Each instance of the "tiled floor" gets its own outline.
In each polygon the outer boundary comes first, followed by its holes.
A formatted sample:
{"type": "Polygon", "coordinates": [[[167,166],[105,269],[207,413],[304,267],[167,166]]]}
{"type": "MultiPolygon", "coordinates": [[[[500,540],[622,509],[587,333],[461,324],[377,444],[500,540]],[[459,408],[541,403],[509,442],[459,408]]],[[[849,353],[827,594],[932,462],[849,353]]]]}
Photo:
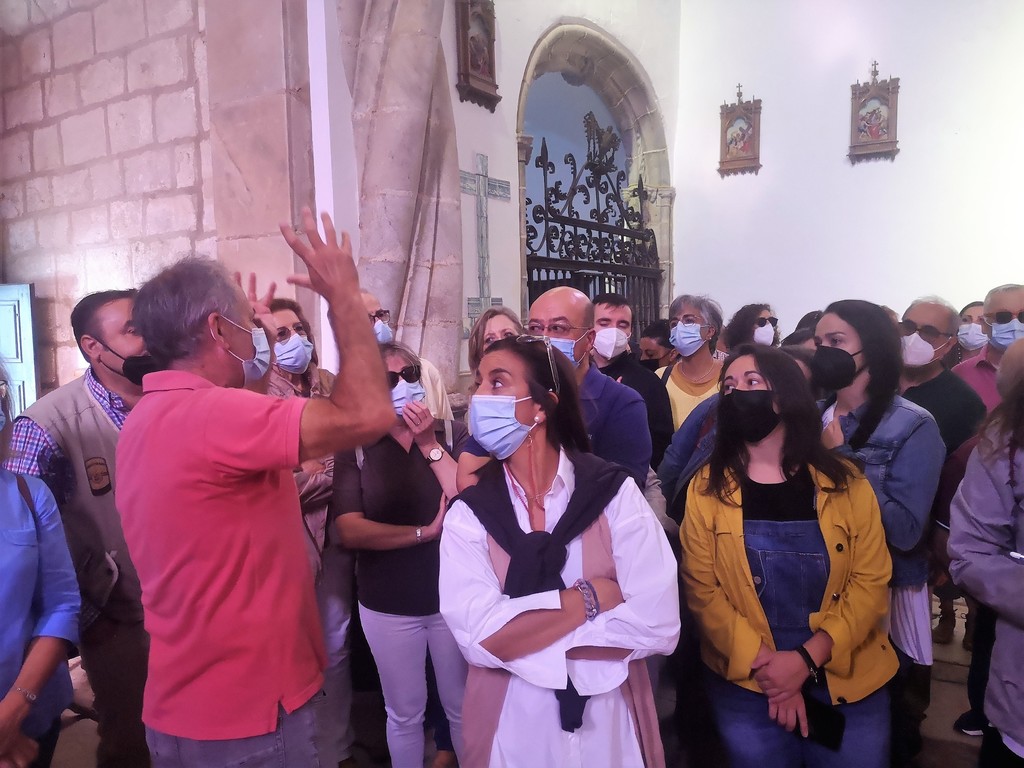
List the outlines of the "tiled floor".
{"type": "MultiPolygon", "coordinates": [[[[954,643],[947,646],[935,646],[935,664],[933,671],[931,707],[923,727],[926,748],[919,758],[919,768],[975,768],[979,739],[967,737],[953,731],[952,723],[967,707],[965,682],[970,655],[961,648],[964,606],[957,602],[958,620],[954,643]]],[[[96,726],[92,721],[69,718],[57,749],[53,768],[95,768],[96,726]]],[[[382,740],[382,720],[377,714],[382,706],[379,698],[372,694],[359,694],[354,707],[355,712],[362,713],[358,731],[373,739],[382,740]]],[[[688,766],[679,755],[678,740],[673,734],[665,733],[666,754],[674,768],[712,768],[708,766],[688,766]]],[[[658,710],[663,716],[669,713],[674,705],[674,692],[665,684],[665,676],[658,692],[658,710]]],[[[373,768],[379,764],[372,762],[361,748],[356,755],[361,768],[373,768]]]]}

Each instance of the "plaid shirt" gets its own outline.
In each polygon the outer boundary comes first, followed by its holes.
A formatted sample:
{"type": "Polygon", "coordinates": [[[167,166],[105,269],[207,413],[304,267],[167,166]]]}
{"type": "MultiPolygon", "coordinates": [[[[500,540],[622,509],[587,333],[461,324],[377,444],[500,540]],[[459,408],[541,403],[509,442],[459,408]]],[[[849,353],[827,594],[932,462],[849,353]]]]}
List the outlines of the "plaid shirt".
{"type": "MultiPolygon", "coordinates": [[[[20,416],[14,421],[8,457],[3,466],[12,473],[33,475],[42,479],[53,493],[58,505],[62,506],[68,502],[74,493],[74,473],[69,461],[58,443],[48,432],[29,417],[20,416]]],[[[127,405],[121,397],[105,388],[94,375],[90,367],[85,374],[86,384],[92,395],[117,428],[121,429],[129,412],[127,405]]],[[[98,609],[83,598],[80,624],[83,630],[98,616],[98,609]]]]}

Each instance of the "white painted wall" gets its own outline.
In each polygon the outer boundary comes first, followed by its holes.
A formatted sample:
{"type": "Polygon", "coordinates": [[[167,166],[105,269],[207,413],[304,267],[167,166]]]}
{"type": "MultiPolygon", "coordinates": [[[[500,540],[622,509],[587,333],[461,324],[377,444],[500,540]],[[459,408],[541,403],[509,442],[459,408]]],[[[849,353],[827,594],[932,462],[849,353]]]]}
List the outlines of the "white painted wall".
{"type": "Polygon", "coordinates": [[[1024,109],[1019,93],[1024,67],[1024,4],[1008,0],[957,2],[866,0],[856,3],[816,0],[734,0],[726,6],[712,0],[695,0],[682,4],[679,46],[679,107],[674,159],[676,292],[709,293],[723,304],[727,317],[745,302],[771,301],[788,332],[803,313],[839,298],[867,298],[902,311],[919,294],[939,294],[959,307],[1005,282],[1024,282],[1024,230],[1020,224],[1024,154],[1018,148],[1024,109]],[[851,83],[868,80],[870,60],[879,60],[880,77],[900,77],[898,132],[900,152],[895,161],[848,164],[851,83]],[[746,95],[763,99],[760,174],[718,178],[720,104],[734,101],[737,81],[746,95]]]}

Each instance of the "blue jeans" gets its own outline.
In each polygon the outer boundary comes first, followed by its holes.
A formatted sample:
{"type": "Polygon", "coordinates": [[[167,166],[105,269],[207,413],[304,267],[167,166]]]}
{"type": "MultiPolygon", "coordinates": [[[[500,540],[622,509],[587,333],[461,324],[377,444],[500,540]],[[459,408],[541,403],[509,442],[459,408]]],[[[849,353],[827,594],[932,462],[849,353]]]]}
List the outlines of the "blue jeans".
{"type": "Polygon", "coordinates": [[[720,734],[728,754],[730,768],[886,768],[889,764],[890,721],[888,692],[884,687],[860,701],[835,707],[847,718],[840,751],[834,751],[789,732],[769,717],[767,698],[723,679],[705,668],[705,680],[720,734]]]}
{"type": "Polygon", "coordinates": [[[308,702],[290,714],[279,708],[277,729],[269,733],[246,738],[219,740],[195,740],[168,735],[146,727],[146,737],[152,758],[153,768],[269,768],[320,768],[321,764],[317,747],[318,720],[327,695],[321,690],[308,702]]]}

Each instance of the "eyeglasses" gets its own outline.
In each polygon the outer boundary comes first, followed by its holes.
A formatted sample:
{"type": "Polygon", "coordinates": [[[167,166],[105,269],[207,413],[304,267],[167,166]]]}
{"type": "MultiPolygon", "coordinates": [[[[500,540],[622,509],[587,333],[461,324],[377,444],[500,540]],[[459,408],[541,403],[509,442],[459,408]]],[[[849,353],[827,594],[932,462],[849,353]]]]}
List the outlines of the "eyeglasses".
{"type": "Polygon", "coordinates": [[[529,343],[542,343],[545,347],[548,360],[554,394],[560,394],[560,380],[554,358],[550,338],[542,335],[521,335],[515,338],[516,343],[528,344],[529,343]]]}
{"type": "Polygon", "coordinates": [[[368,317],[371,323],[373,323],[377,320],[381,320],[385,324],[390,323],[391,315],[390,310],[380,309],[373,313],[369,313],[368,317]]]}
{"type": "Polygon", "coordinates": [[[771,324],[773,328],[777,326],[778,318],[774,317],[759,317],[756,321],[756,325],[759,327],[764,327],[767,323],[771,324]]]}
{"type": "Polygon", "coordinates": [[[293,332],[304,338],[308,336],[309,332],[308,326],[305,323],[299,322],[289,326],[279,326],[277,332],[277,342],[283,342],[289,339],[293,332]]]}
{"type": "Polygon", "coordinates": [[[1024,323],[1024,310],[1015,314],[1009,311],[999,311],[994,313],[986,313],[985,318],[989,325],[996,324],[1004,324],[1009,323],[1015,318],[1022,323],[1024,323]]]}
{"type": "Polygon", "coordinates": [[[421,375],[421,369],[420,365],[411,365],[403,367],[399,372],[387,371],[387,380],[391,389],[397,386],[400,379],[404,380],[408,383],[414,383],[420,381],[421,375]]]}
{"type": "Polygon", "coordinates": [[[930,325],[919,326],[911,320],[905,319],[899,323],[899,327],[903,336],[909,336],[916,332],[920,335],[921,338],[930,343],[945,339],[951,338],[953,334],[945,333],[930,325]]]}
{"type": "Polygon", "coordinates": [[[573,330],[589,330],[589,328],[574,326],[564,323],[554,323],[546,326],[540,322],[532,321],[525,327],[531,336],[541,337],[547,334],[553,334],[557,336],[567,334],[573,330]]]}
{"type": "Polygon", "coordinates": [[[670,327],[673,328],[680,323],[686,326],[693,326],[704,327],[707,325],[702,318],[695,318],[691,316],[685,316],[682,318],[672,318],[670,321],[670,327]]]}

